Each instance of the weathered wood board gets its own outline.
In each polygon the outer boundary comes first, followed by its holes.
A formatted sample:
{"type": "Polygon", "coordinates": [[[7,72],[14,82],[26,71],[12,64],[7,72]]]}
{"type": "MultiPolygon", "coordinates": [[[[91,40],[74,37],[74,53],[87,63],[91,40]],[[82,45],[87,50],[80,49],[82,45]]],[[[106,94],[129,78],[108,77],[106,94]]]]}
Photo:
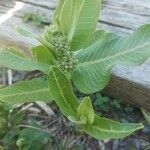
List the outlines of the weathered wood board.
{"type": "MultiPolygon", "coordinates": [[[[51,22],[53,12],[58,0],[43,0],[45,1],[37,0],[22,0],[18,1],[14,0],[1,0],[0,3],[0,46],[15,46],[25,50],[38,43],[34,39],[24,37],[20,35],[15,31],[15,27],[19,25],[20,26],[24,26],[34,32],[39,34],[39,28],[32,26],[32,24],[24,24],[21,18],[25,13],[34,12],[39,12],[47,16],[51,22]]],[[[131,33],[137,28],[141,25],[150,23],[150,0],[105,0],[103,7],[97,27],[113,32],[123,36],[127,36],[131,33]]],[[[147,60],[143,65],[136,67],[128,67],[119,65],[114,68],[113,71],[110,83],[104,91],[105,94],[115,97],[119,97],[126,101],[136,104],[138,106],[143,107],[150,111],[150,60],[147,60]]]]}

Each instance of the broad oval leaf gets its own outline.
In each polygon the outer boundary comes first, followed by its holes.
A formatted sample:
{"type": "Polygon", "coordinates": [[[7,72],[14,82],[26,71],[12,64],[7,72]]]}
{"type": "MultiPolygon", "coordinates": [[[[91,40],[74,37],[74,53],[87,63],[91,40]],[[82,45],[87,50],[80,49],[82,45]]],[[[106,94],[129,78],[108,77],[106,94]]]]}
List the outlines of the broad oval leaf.
{"type": "Polygon", "coordinates": [[[65,0],[62,6],[60,14],[60,19],[59,17],[60,21],[59,19],[60,23],[60,29],[62,32],[63,33],[66,35],[67,35],[69,31],[71,26],[70,27],[72,19],[73,15],[72,17],[73,13],[72,15],[73,7],[73,1],[75,0],[65,0]]]}
{"type": "Polygon", "coordinates": [[[79,104],[78,100],[74,94],[73,93],[72,87],[70,82],[66,75],[61,71],[57,68],[55,67],[51,67],[48,76],[48,82],[51,98],[56,102],[60,109],[63,114],[67,117],[72,116],[76,118],[77,118],[77,108],[79,104]]]}
{"type": "Polygon", "coordinates": [[[47,83],[47,81],[43,78],[38,78],[30,81],[24,81],[17,83],[5,88],[1,89],[0,90],[0,100],[9,104],[23,103],[27,102],[40,101],[50,101],[50,97],[49,90],[47,83]]]}
{"type": "Polygon", "coordinates": [[[59,30],[64,34],[67,36],[68,36],[68,40],[70,43],[71,39],[72,41],[73,35],[74,34],[78,19],[80,11],[82,7],[82,2],[83,4],[84,0],[61,0],[59,3],[59,4],[55,11],[53,22],[54,24],[58,29],[59,30]]]}
{"type": "Polygon", "coordinates": [[[96,138],[97,139],[101,140],[110,139],[114,139],[123,138],[131,134],[135,131],[143,128],[143,126],[142,124],[134,123],[121,123],[105,118],[100,117],[96,115],[95,116],[93,124],[89,124],[85,125],[83,130],[88,134],[96,138]]]}
{"type": "Polygon", "coordinates": [[[11,69],[22,71],[32,71],[37,70],[41,71],[46,74],[47,74],[49,69],[49,65],[40,63],[38,63],[28,58],[23,57],[18,53],[17,55],[17,53],[6,48],[0,48],[0,64],[11,69]]]}
{"type": "Polygon", "coordinates": [[[87,46],[93,36],[93,34],[96,28],[96,24],[97,24],[99,16],[101,4],[101,0],[82,0],[82,3],[81,0],[80,1],[81,5],[80,7],[79,14],[77,20],[73,37],[71,44],[72,50],[77,50],[86,46],[87,46]]]}
{"type": "Polygon", "coordinates": [[[91,93],[96,92],[101,90],[106,86],[109,81],[110,76],[112,68],[116,65],[118,64],[135,65],[139,65],[143,63],[144,61],[150,57],[150,25],[145,25],[141,27],[137,30],[137,31],[126,39],[121,38],[113,35],[114,34],[107,34],[102,38],[87,48],[78,52],[77,55],[78,61],[79,59],[79,64],[76,70],[74,71],[73,76],[73,81],[75,85],[81,92],[86,93],[91,93]]]}
{"type": "Polygon", "coordinates": [[[76,50],[84,47],[87,46],[91,39],[96,28],[97,21],[98,21],[101,4],[101,0],[60,0],[59,4],[55,11],[54,16],[53,22],[54,24],[58,29],[59,30],[68,37],[68,41],[72,43],[71,44],[72,50],[76,50]]]}

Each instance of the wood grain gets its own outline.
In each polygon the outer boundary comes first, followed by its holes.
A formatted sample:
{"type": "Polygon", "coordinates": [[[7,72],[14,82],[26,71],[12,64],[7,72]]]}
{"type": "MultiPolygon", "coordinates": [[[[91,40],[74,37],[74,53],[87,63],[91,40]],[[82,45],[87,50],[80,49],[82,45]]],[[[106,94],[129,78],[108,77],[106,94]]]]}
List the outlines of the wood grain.
{"type": "MultiPolygon", "coordinates": [[[[58,1],[54,0],[43,0],[45,1],[37,0],[22,0],[18,1],[14,0],[0,0],[0,42],[1,46],[13,46],[18,47],[24,50],[26,50],[32,46],[38,44],[38,42],[30,38],[24,37],[20,35],[15,31],[15,27],[19,26],[27,28],[37,34],[43,30],[42,28],[39,32],[39,28],[34,27],[31,23],[27,24],[23,23],[21,17],[26,13],[32,12],[39,13],[43,14],[48,17],[51,23],[53,13],[58,1]],[[9,11],[14,9],[15,5],[22,5],[22,8],[12,12],[12,16],[4,21],[1,20],[7,15],[9,11]]],[[[127,36],[135,30],[140,26],[144,24],[150,24],[150,0],[104,0],[103,7],[97,27],[103,29],[107,30],[111,32],[114,32],[122,36],[127,36]]],[[[102,91],[107,95],[115,97],[119,97],[128,102],[134,103],[136,105],[140,107],[144,107],[146,109],[150,111],[150,60],[147,60],[145,64],[137,67],[116,66],[113,70],[111,81],[107,87],[102,91]]]]}

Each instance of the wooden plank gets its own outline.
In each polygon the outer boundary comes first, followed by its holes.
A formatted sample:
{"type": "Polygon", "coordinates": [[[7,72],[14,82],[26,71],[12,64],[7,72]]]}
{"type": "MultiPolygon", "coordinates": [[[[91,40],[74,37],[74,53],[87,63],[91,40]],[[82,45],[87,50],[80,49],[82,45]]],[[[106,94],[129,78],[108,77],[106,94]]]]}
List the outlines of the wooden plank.
{"type": "MultiPolygon", "coordinates": [[[[98,27],[109,31],[117,33],[121,35],[127,35],[132,32],[138,27],[141,25],[148,23],[150,23],[150,1],[148,0],[121,0],[123,1],[117,0],[105,0],[103,6],[104,4],[103,10],[102,8],[102,13],[100,16],[98,27]]],[[[55,8],[58,1],[59,0],[45,0],[44,2],[39,0],[21,0],[23,1],[34,5],[43,6],[48,8],[52,10],[55,8]]]]}
{"type": "MultiPolygon", "coordinates": [[[[33,24],[27,24],[23,23],[21,18],[25,13],[32,12],[39,12],[46,15],[51,21],[53,12],[57,4],[57,0],[43,0],[45,1],[37,0],[21,0],[17,1],[13,0],[12,1],[8,0],[1,0],[0,3],[0,44],[4,46],[12,46],[19,47],[25,50],[38,43],[37,41],[30,38],[23,37],[16,32],[14,28],[17,25],[28,28],[35,33],[40,33],[39,29],[31,25],[33,24]],[[8,12],[12,11],[11,17],[7,19],[8,12]],[[16,10],[14,9],[16,6],[21,7],[16,10]],[[5,18],[5,21],[2,19],[5,18]]],[[[133,32],[136,28],[143,24],[150,23],[150,1],[148,0],[105,0],[99,22],[97,27],[103,29],[113,32],[117,33],[123,36],[126,36],[133,32]]],[[[116,66],[113,71],[110,84],[107,87],[103,92],[111,96],[115,97],[119,97],[126,101],[134,103],[141,107],[145,107],[146,109],[150,111],[150,59],[146,63],[140,66],[136,67],[116,66]]]]}
{"type": "Polygon", "coordinates": [[[104,94],[109,96],[121,98],[123,100],[134,104],[139,107],[143,107],[148,110],[150,111],[150,61],[148,61],[143,64],[143,65],[135,67],[128,67],[119,65],[114,68],[113,71],[109,84],[103,91],[104,94]]]}

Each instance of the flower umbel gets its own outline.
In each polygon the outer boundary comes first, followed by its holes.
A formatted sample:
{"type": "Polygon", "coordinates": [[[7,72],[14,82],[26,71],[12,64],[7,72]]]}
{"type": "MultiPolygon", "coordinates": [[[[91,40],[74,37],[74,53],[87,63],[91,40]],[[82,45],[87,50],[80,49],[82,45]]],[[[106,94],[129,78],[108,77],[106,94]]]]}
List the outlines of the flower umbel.
{"type": "Polygon", "coordinates": [[[45,33],[44,38],[54,46],[55,52],[57,56],[56,61],[55,59],[55,64],[63,71],[71,72],[71,71],[75,69],[76,66],[78,61],[77,60],[73,52],[69,51],[71,50],[70,44],[67,39],[67,36],[66,36],[60,32],[56,30],[52,25],[51,27],[47,28],[46,32],[45,33]]]}

